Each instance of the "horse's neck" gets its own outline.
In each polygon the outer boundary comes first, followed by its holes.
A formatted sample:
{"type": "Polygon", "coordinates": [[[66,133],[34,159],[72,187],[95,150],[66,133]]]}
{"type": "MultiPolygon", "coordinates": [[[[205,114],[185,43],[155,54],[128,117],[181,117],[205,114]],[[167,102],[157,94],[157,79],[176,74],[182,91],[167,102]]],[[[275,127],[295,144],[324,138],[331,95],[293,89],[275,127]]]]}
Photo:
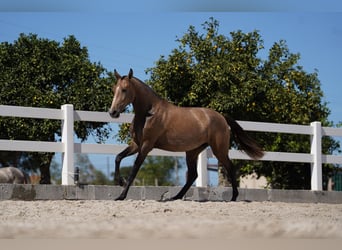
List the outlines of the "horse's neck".
{"type": "Polygon", "coordinates": [[[155,104],[163,100],[155,94],[157,93],[154,93],[152,89],[151,89],[143,83],[142,83],[137,80],[135,80],[135,93],[136,91],[135,99],[133,103],[133,107],[135,111],[136,115],[139,114],[145,116],[149,115],[149,111],[152,109],[155,104]]]}

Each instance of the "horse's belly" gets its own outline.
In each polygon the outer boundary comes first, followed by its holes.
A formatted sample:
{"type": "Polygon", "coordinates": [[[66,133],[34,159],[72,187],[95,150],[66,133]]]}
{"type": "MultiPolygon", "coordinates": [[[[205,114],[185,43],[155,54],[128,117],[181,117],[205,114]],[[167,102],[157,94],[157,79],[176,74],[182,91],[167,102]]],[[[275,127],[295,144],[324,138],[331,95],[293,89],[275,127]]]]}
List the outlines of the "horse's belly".
{"type": "Polygon", "coordinates": [[[183,152],[192,150],[208,142],[207,141],[205,137],[204,139],[204,136],[193,136],[185,135],[182,137],[177,136],[173,137],[170,136],[166,137],[162,137],[156,142],[155,147],[164,150],[178,152],[183,152]]]}

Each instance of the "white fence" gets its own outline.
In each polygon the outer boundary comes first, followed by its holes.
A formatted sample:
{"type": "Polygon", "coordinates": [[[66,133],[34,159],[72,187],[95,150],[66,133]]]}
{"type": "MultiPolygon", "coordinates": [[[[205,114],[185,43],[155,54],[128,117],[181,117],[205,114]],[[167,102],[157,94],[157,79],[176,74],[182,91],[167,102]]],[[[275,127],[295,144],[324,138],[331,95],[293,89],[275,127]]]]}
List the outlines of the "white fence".
{"type": "MultiPolygon", "coordinates": [[[[116,154],[122,151],[127,145],[103,144],[96,144],[74,143],[74,121],[86,121],[120,123],[131,122],[133,115],[129,114],[123,114],[117,119],[113,119],[105,112],[95,112],[74,110],[73,105],[67,104],[58,109],[24,107],[0,105],[0,116],[46,119],[54,119],[62,121],[62,142],[4,140],[0,138],[0,150],[13,151],[55,152],[63,153],[62,180],[62,185],[74,185],[74,153],[116,154]]],[[[273,161],[296,162],[311,163],[312,168],[311,181],[311,190],[322,190],[322,163],[342,164],[342,155],[322,155],[322,136],[333,136],[342,137],[342,128],[322,127],[320,122],[312,122],[310,126],[255,122],[238,121],[241,126],[247,131],[270,132],[310,135],[311,141],[311,153],[266,152],[261,161],[273,161]]],[[[198,170],[199,176],[196,182],[196,186],[207,186],[207,159],[213,157],[211,150],[209,148],[200,154],[198,164],[198,170]]],[[[171,152],[155,149],[149,155],[174,156],[185,156],[185,152],[171,152]]],[[[231,159],[240,159],[249,160],[250,158],[244,153],[238,150],[233,149],[228,152],[231,159]]]]}

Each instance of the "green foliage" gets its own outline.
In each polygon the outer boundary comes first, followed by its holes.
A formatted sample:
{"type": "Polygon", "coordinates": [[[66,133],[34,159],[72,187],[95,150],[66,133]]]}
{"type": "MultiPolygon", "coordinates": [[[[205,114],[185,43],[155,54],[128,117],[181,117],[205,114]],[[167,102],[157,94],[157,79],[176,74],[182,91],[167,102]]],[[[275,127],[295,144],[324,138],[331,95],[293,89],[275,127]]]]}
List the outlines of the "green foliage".
{"type": "MultiPolygon", "coordinates": [[[[218,33],[219,22],[212,18],[203,24],[204,33],[198,32],[194,26],[190,26],[187,32],[177,40],[179,44],[178,48],[174,49],[168,57],[161,56],[154,67],[147,70],[151,77],[148,83],[160,95],[180,106],[195,106],[208,107],[239,120],[297,124],[308,124],[313,121],[320,121],[325,126],[332,124],[327,119],[330,111],[322,99],[323,94],[317,72],[307,73],[298,63],[300,58],[299,54],[290,53],[285,41],[275,42],[268,52],[268,58],[263,59],[258,56],[264,48],[263,41],[258,31],[246,33],[239,31],[231,32],[229,37],[218,33]]],[[[310,170],[309,164],[297,164],[273,162],[252,163],[240,162],[240,171],[242,175],[254,171],[261,175],[265,175],[272,186],[279,188],[307,188],[311,181],[307,177],[310,170]]],[[[252,135],[262,144],[265,150],[274,151],[297,152],[310,152],[309,136],[256,133],[252,135]]],[[[331,138],[324,138],[323,153],[331,152],[339,148],[339,144],[331,138]]]]}
{"type": "MultiPolygon", "coordinates": [[[[179,165],[177,159],[173,157],[149,156],[148,156],[145,161],[138,173],[135,181],[135,185],[152,186],[164,186],[175,185],[174,179],[172,175],[174,170],[175,162],[179,165]]],[[[121,175],[127,179],[131,171],[131,167],[122,167],[121,170],[121,175]]]]}
{"type": "MultiPolygon", "coordinates": [[[[4,42],[0,44],[0,104],[7,105],[54,108],[59,108],[64,104],[73,104],[76,110],[106,111],[111,101],[111,81],[113,77],[105,77],[106,71],[99,63],[92,63],[89,59],[87,48],[81,46],[80,42],[73,36],[64,39],[63,43],[41,38],[33,34],[21,34],[17,40],[12,43],[4,42]]],[[[0,138],[23,140],[55,141],[61,136],[61,125],[60,121],[40,119],[28,119],[0,117],[0,138]]],[[[91,134],[95,135],[100,141],[108,137],[111,128],[101,123],[76,122],[75,127],[76,135],[83,141],[91,134]]],[[[8,161],[15,161],[20,165],[23,159],[27,162],[36,162],[25,166],[29,168],[37,168],[47,164],[46,159],[51,163],[52,154],[42,154],[22,153],[19,158],[14,152],[8,161]]]]}

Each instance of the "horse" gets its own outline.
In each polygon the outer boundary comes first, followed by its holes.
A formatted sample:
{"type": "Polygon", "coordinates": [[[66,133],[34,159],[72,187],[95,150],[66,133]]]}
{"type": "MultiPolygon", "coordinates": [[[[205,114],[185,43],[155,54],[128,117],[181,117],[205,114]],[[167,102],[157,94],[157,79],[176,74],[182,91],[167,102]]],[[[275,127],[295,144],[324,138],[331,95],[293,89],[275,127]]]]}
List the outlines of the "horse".
{"type": "Polygon", "coordinates": [[[19,169],[11,166],[9,167],[4,167],[0,168],[0,183],[4,183],[23,184],[30,184],[29,179],[27,175],[19,169]]]}
{"type": "Polygon", "coordinates": [[[197,169],[197,158],[201,151],[210,146],[213,153],[226,170],[227,176],[231,180],[232,190],[232,196],[231,201],[236,201],[238,194],[235,168],[228,156],[228,152],[230,145],[230,132],[232,131],[234,138],[240,147],[253,159],[260,159],[264,154],[262,149],[256,141],[248,135],[236,121],[228,116],[224,116],[212,109],[199,107],[179,107],[158,96],[150,87],[136,77],[133,77],[133,70],[130,69],[128,75],[122,76],[114,69],[114,73],[117,82],[113,86],[113,99],[109,111],[109,115],[114,119],[119,117],[129,104],[133,104],[133,109],[135,114],[130,127],[130,131],[132,139],[129,145],[115,157],[115,182],[120,184],[123,188],[122,192],[115,200],[124,200],[127,196],[128,191],[148,153],[154,148],[170,151],[181,152],[185,152],[186,156],[187,172],[186,183],[176,195],[170,198],[170,200],[182,199],[188,190],[192,185],[198,176],[197,169]],[[127,181],[120,177],[120,163],[122,158],[138,153],[127,181]]]}

